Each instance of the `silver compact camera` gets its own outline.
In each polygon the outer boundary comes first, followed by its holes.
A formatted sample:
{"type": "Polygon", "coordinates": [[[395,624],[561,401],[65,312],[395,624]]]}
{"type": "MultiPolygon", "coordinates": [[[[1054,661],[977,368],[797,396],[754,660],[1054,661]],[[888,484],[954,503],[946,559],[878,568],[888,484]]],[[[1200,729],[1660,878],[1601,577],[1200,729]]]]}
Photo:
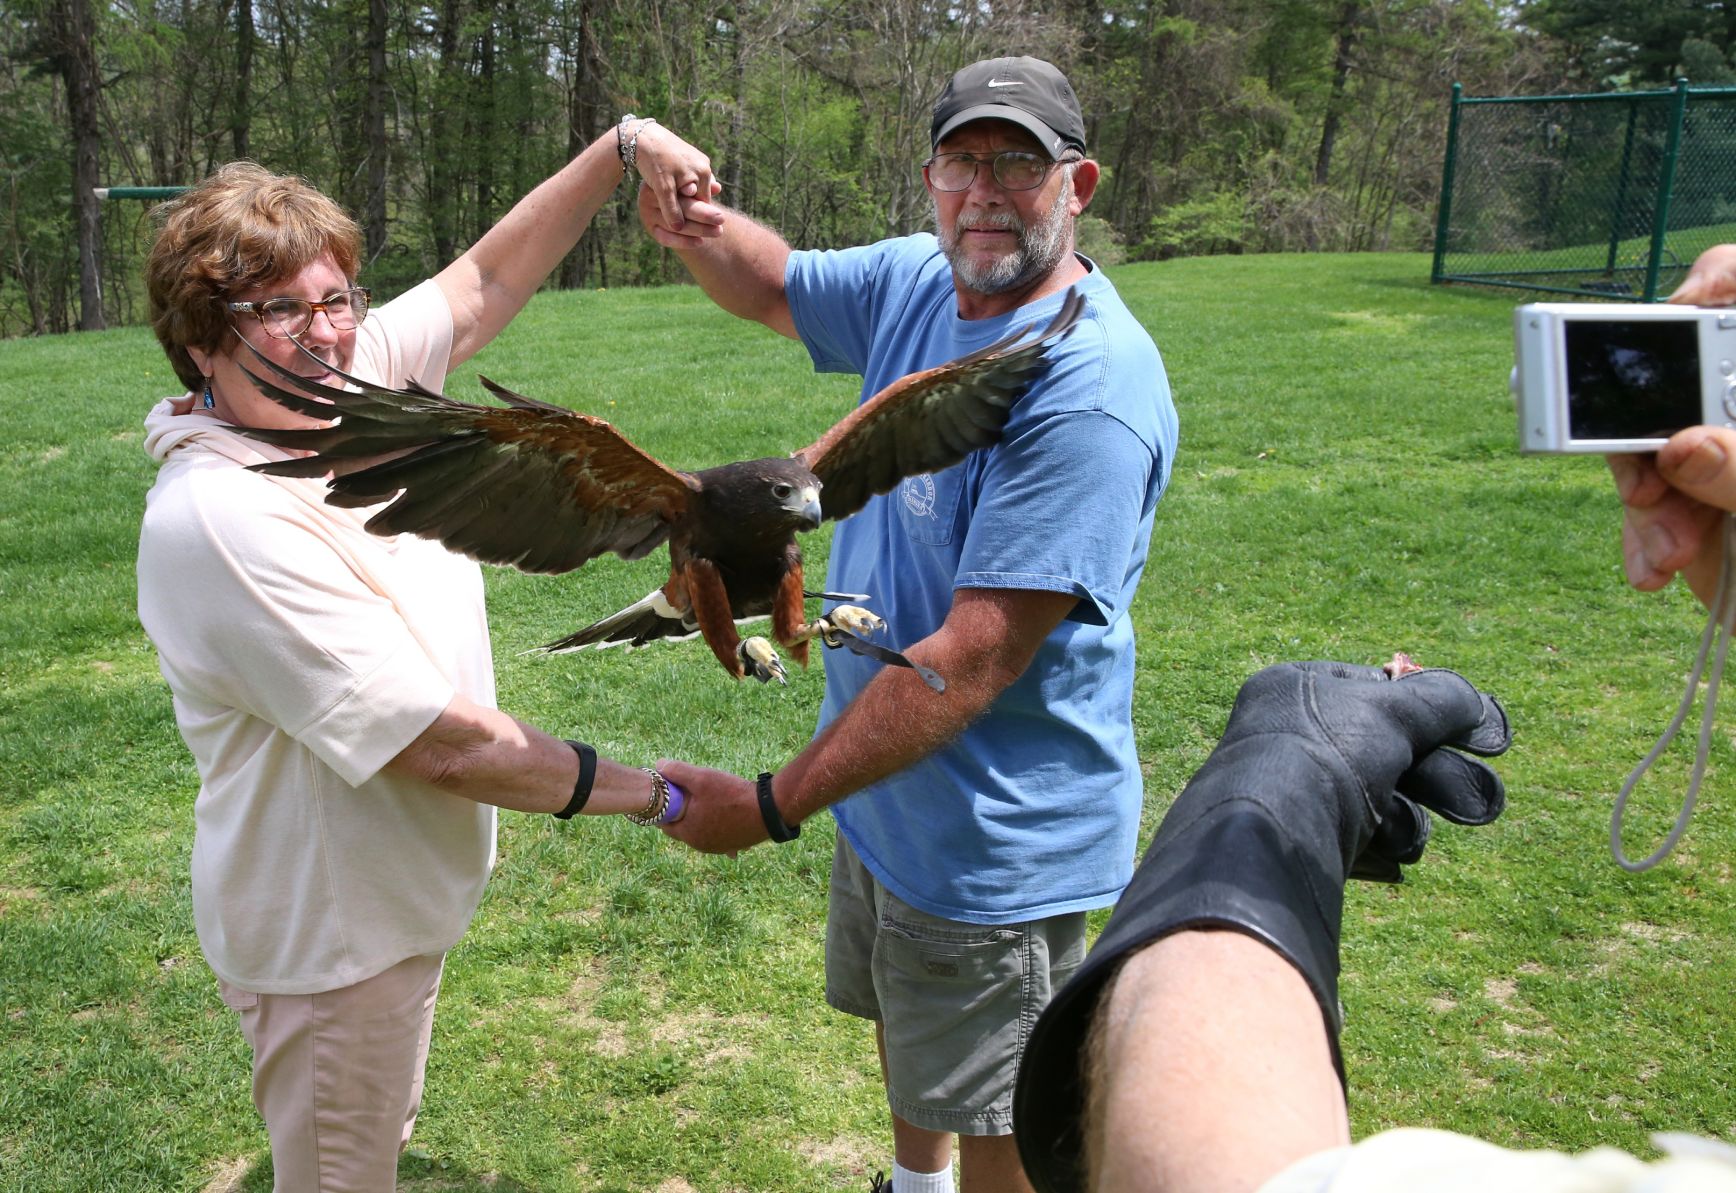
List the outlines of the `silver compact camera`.
{"type": "Polygon", "coordinates": [[[1515,365],[1510,382],[1518,407],[1522,453],[1607,453],[1656,451],[1676,431],[1699,423],[1736,427],[1736,310],[1653,304],[1540,303],[1521,306],[1515,312],[1515,365]]]}

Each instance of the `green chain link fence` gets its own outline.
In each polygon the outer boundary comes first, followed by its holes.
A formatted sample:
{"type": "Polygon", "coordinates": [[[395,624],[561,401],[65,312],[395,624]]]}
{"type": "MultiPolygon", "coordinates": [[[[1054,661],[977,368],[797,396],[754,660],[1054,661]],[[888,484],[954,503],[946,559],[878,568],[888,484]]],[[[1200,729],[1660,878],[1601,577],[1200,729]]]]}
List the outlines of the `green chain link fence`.
{"type": "Polygon", "coordinates": [[[1662,91],[1531,97],[1465,98],[1454,84],[1431,281],[1472,283],[1625,301],[1659,301],[1670,293],[1699,252],[1714,244],[1736,240],[1736,87],[1690,87],[1685,79],[1662,91]]]}

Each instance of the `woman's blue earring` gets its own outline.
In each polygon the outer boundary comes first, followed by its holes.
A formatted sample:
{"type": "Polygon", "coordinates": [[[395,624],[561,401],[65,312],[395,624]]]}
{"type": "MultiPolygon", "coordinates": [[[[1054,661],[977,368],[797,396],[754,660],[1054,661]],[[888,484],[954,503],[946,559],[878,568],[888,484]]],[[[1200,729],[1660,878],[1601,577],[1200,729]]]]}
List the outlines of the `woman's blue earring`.
{"type": "Polygon", "coordinates": [[[214,410],[215,403],[209,379],[207,377],[204,382],[201,401],[205,410],[214,410]]]}

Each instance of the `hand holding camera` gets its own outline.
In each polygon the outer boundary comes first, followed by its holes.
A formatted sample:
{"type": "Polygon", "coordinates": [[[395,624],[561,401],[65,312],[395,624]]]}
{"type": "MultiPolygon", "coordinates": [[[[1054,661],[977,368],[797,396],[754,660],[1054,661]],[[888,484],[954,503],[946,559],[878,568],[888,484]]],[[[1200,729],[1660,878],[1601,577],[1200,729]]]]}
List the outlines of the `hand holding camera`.
{"type": "Polygon", "coordinates": [[[1679,573],[1710,613],[1681,703],[1652,750],[1629,774],[1614,803],[1610,843],[1616,862],[1634,873],[1650,868],[1669,854],[1685,832],[1705,770],[1723,667],[1736,616],[1736,402],[1736,310],[1686,304],[1736,300],[1736,245],[1722,245],[1703,253],[1666,306],[1533,303],[1515,311],[1515,365],[1510,384],[1518,405],[1522,453],[1604,453],[1623,504],[1622,556],[1628,582],[1642,591],[1663,588],[1679,573]],[[1702,674],[1706,677],[1698,750],[1676,823],[1660,847],[1639,861],[1627,856],[1622,818],[1630,795],[1681,730],[1700,695],[1702,674]]]}
{"type": "Polygon", "coordinates": [[[1704,604],[1713,600],[1722,563],[1721,517],[1736,508],[1736,310],[1720,309],[1736,302],[1736,243],[1704,251],[1667,305],[1603,304],[1530,304],[1515,312],[1515,365],[1511,384],[1519,409],[1521,450],[1527,453],[1606,454],[1624,508],[1623,557],[1628,582],[1642,590],[1659,589],[1680,573],[1704,604]]]}
{"type": "MultiPolygon", "coordinates": [[[[1630,584],[1644,591],[1663,587],[1679,572],[1703,604],[1712,605],[1723,563],[1724,538],[1719,529],[1727,514],[1736,510],[1736,430],[1732,430],[1726,396],[1717,394],[1718,409],[1673,434],[1651,454],[1609,454],[1608,461],[1624,506],[1623,563],[1630,584]]],[[[1701,407],[1712,406],[1713,392],[1730,382],[1729,332],[1712,330],[1736,316],[1729,307],[1736,305],[1736,244],[1722,244],[1703,251],[1661,312],[1693,310],[1700,337],[1701,407]]]]}

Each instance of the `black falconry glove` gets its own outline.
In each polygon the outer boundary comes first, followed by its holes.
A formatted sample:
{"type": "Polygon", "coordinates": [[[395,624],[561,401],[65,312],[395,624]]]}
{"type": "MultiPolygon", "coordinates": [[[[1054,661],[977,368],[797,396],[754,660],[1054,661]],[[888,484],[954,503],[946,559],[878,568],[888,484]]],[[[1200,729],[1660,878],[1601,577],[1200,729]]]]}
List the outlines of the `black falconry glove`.
{"type": "Polygon", "coordinates": [[[1141,946],[1177,931],[1200,928],[1237,930],[1268,944],[1303,975],[1321,1008],[1340,1081],[1344,1081],[1337,982],[1343,893],[1350,877],[1399,882],[1401,865],[1418,860],[1431,830],[1426,807],[1461,825],[1487,824],[1506,804],[1502,782],[1488,765],[1444,746],[1486,756],[1500,755],[1512,742],[1508,719],[1498,703],[1452,670],[1421,669],[1394,679],[1379,667],[1303,661],[1268,667],[1244,683],[1218,746],[1175,801],[1090,956],[1039,1018],[1021,1062],[1014,1100],[1014,1128],[1025,1170],[1040,1193],[1058,1193],[1083,1188],[1081,1116],[1085,1099],[1079,1064],[1097,999],[1122,960],[1141,946]]]}

